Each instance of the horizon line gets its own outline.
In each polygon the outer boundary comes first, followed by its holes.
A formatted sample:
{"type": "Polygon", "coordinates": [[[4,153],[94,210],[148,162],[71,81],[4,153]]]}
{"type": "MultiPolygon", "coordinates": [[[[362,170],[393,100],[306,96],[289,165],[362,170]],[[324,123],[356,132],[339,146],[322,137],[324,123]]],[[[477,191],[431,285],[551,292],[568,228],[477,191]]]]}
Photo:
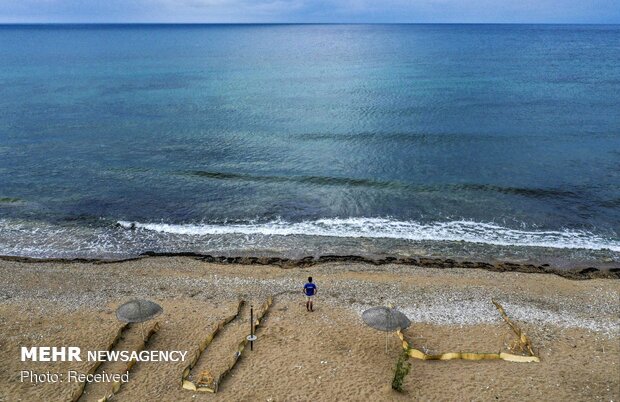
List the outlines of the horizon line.
{"type": "Polygon", "coordinates": [[[0,25],[620,25],[620,22],[516,22],[4,22],[0,21],[0,25]]]}

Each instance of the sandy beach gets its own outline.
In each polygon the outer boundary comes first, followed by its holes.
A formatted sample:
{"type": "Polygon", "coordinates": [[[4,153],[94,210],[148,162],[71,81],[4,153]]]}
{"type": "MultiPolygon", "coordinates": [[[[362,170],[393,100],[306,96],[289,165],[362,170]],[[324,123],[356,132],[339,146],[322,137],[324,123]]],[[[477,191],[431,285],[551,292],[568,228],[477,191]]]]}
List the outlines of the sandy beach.
{"type": "MultiPolygon", "coordinates": [[[[376,266],[362,263],[325,263],[306,268],[285,269],[275,266],[221,265],[186,257],[153,257],[114,263],[24,262],[0,260],[0,362],[0,401],[40,401],[97,400],[109,394],[117,401],[314,400],[540,400],[611,401],[620,398],[620,347],[619,343],[620,281],[612,279],[572,280],[549,274],[496,272],[474,269],[439,269],[397,265],[376,266]],[[401,395],[390,388],[395,363],[402,349],[396,336],[390,333],[387,348],[385,335],[364,325],[359,314],[368,307],[392,303],[406,313],[413,323],[403,334],[415,347],[428,353],[505,351],[515,337],[490,301],[500,301],[509,316],[528,334],[541,363],[517,363],[502,361],[425,361],[410,359],[412,366],[401,395]],[[119,333],[120,337],[111,349],[158,351],[187,351],[187,360],[174,362],[138,361],[129,371],[129,379],[112,395],[110,383],[82,384],[21,381],[21,370],[43,373],[92,372],[94,362],[20,362],[20,346],[76,346],[84,350],[107,350],[119,333]],[[200,354],[187,379],[197,381],[205,371],[218,376],[248,333],[249,304],[257,310],[271,296],[273,301],[257,330],[258,339],[252,352],[247,347],[229,374],[221,380],[217,394],[182,389],[182,375],[190,360],[200,354]],[[139,325],[124,328],[114,315],[115,307],[135,297],[151,299],[164,307],[164,313],[144,326],[147,331],[157,323],[159,329],[142,345],[139,325]],[[301,288],[308,274],[313,276],[319,288],[315,313],[306,313],[301,288]],[[222,327],[202,354],[199,347],[223,319],[236,314],[240,299],[246,302],[235,319],[222,327]]],[[[106,361],[93,372],[123,372],[124,365],[106,361]]]]}

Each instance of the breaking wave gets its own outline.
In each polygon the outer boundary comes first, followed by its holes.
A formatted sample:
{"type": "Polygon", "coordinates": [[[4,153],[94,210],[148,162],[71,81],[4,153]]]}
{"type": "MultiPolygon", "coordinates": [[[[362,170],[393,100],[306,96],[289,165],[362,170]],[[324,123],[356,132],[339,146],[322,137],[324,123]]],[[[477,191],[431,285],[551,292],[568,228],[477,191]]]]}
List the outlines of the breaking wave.
{"type": "Polygon", "coordinates": [[[522,230],[507,228],[491,223],[483,223],[464,220],[424,224],[413,221],[401,221],[384,218],[331,218],[311,221],[293,222],[278,220],[263,223],[187,224],[147,223],[118,221],[119,225],[126,229],[137,229],[178,235],[201,236],[235,234],[253,235],[257,234],[281,236],[296,235],[359,238],[382,238],[421,241],[459,241],[504,246],[523,246],[568,249],[579,249],[620,251],[620,241],[598,236],[590,232],[578,230],[546,231],[522,230]]]}

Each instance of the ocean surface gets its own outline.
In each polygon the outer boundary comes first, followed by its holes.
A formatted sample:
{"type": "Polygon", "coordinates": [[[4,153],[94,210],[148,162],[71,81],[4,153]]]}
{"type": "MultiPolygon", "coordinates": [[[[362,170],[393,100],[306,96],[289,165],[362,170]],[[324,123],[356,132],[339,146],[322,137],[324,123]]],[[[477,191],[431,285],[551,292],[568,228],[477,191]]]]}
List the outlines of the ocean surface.
{"type": "Polygon", "coordinates": [[[147,252],[195,252],[222,255],[258,255],[291,256],[336,254],[413,256],[417,255],[546,262],[560,266],[620,264],[620,26],[553,25],[0,25],[0,254],[39,257],[124,258],[147,252]]]}

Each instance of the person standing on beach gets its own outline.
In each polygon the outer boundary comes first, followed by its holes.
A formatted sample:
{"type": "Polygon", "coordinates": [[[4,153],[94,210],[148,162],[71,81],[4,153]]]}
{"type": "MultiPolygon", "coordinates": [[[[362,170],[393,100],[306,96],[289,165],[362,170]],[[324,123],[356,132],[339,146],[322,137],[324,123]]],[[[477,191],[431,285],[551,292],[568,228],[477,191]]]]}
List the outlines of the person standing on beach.
{"type": "Polygon", "coordinates": [[[312,312],[313,310],[313,299],[317,292],[317,287],[313,282],[313,281],[312,277],[308,277],[308,282],[304,285],[303,292],[306,297],[306,307],[308,312],[312,312]]]}

